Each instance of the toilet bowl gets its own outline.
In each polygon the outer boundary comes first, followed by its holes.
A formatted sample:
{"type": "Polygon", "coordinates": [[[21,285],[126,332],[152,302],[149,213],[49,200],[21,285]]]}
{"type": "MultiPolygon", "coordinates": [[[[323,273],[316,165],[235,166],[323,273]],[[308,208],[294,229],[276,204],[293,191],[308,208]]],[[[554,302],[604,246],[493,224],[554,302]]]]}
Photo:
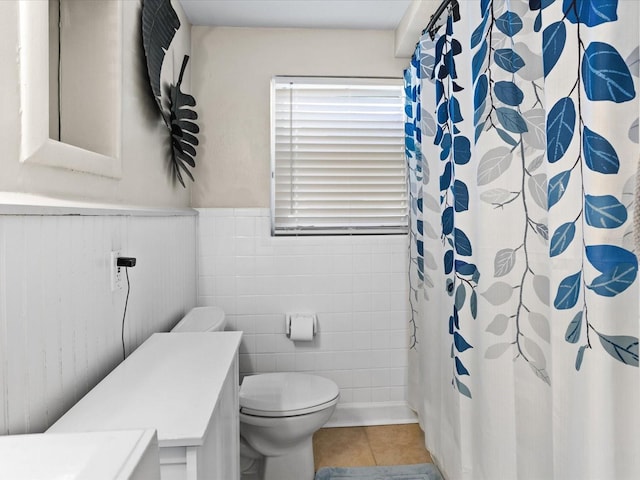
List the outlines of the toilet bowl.
{"type": "MultiPolygon", "coordinates": [[[[297,373],[267,373],[245,376],[239,390],[241,448],[242,464],[252,469],[257,463],[261,466],[253,477],[262,480],[312,480],[314,476],[314,461],[312,443],[312,435],[329,420],[338,401],[340,391],[334,381],[316,375],[297,373]]],[[[174,328],[171,332],[203,332],[224,330],[225,322],[224,311],[217,307],[198,307],[191,310],[174,328]]]]}
{"type": "Polygon", "coordinates": [[[338,400],[339,392],[337,385],[331,380],[315,375],[296,373],[267,373],[245,377],[240,388],[239,396],[240,410],[240,430],[242,438],[254,449],[264,457],[262,479],[267,480],[312,480],[314,476],[314,463],[312,443],[312,435],[327,422],[334,410],[338,400]]]}

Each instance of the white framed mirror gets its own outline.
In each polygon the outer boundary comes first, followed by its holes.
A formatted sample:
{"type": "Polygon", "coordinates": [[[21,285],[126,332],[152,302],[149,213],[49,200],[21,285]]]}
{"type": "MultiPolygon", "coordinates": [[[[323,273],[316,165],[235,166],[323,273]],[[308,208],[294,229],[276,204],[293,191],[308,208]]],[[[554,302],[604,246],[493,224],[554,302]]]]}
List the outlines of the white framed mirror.
{"type": "Polygon", "coordinates": [[[20,31],[20,44],[21,162],[75,170],[118,179],[122,176],[121,154],[122,122],[121,118],[122,64],[122,1],[102,0],[88,2],[81,0],[22,0],[19,5],[20,31]]]}

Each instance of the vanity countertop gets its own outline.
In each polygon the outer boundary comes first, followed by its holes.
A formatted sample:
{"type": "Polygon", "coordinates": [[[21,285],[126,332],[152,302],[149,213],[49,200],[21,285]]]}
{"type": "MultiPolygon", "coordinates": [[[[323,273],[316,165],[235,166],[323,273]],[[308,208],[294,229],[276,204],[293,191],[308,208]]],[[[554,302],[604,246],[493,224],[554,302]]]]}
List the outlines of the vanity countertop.
{"type": "Polygon", "coordinates": [[[52,434],[33,434],[0,436],[0,478],[16,480],[101,480],[160,479],[160,474],[156,433],[152,430],[129,430],[122,431],[52,434]]]}
{"type": "Polygon", "coordinates": [[[155,333],[53,425],[47,432],[74,432],[104,430],[143,429],[157,429],[159,447],[202,445],[210,419],[219,399],[223,384],[235,357],[242,336],[242,332],[221,332],[199,333],[155,333]]]}

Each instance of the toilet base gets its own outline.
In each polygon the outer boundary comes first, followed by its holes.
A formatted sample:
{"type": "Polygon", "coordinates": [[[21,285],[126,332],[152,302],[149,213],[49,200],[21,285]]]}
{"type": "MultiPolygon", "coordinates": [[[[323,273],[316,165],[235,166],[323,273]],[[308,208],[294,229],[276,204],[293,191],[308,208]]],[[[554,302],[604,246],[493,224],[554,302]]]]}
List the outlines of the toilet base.
{"type": "Polygon", "coordinates": [[[240,437],[240,474],[241,472],[240,480],[263,480],[263,471],[264,457],[253,449],[246,441],[243,437],[240,437]]]}
{"type": "Polygon", "coordinates": [[[270,456],[264,457],[264,480],[313,480],[315,474],[312,441],[312,437],[309,437],[300,443],[296,448],[281,456],[270,456]]]}

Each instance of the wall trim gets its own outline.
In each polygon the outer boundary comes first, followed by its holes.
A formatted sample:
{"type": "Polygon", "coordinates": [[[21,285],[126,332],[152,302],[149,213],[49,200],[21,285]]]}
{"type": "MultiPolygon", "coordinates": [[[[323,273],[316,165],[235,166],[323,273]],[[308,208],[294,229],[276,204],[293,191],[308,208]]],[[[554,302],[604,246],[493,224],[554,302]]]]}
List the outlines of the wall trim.
{"type": "Polygon", "coordinates": [[[28,194],[5,192],[0,192],[0,215],[63,216],[144,216],[148,217],[167,216],[198,216],[198,211],[191,208],[161,208],[126,205],[94,203],[70,200],[66,200],[28,194]]]}
{"type": "Polygon", "coordinates": [[[407,402],[402,401],[400,402],[382,402],[360,403],[352,403],[338,404],[332,416],[325,425],[324,428],[343,427],[368,426],[378,425],[418,423],[418,418],[415,412],[409,406],[407,402]]]}

